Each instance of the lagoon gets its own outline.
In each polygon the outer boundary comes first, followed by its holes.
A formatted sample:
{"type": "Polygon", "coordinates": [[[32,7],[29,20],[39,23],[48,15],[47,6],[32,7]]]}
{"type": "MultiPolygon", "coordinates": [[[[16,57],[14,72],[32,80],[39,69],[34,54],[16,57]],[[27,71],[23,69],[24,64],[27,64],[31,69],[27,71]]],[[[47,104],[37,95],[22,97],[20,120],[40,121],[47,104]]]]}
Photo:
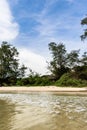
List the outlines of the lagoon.
{"type": "Polygon", "coordinates": [[[70,96],[60,95],[56,93],[52,92],[30,92],[28,93],[1,93],[0,96],[0,130],[79,130],[87,130],[87,96],[75,96],[77,95],[70,96]]]}

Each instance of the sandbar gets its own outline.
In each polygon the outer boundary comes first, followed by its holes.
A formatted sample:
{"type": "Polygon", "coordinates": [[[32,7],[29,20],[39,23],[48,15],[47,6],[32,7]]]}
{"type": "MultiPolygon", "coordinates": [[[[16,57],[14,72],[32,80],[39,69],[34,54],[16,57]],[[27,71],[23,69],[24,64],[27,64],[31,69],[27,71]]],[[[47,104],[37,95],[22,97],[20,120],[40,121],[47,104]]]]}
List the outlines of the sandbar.
{"type": "Polygon", "coordinates": [[[54,92],[60,94],[75,95],[87,95],[87,87],[79,88],[77,88],[73,87],[75,88],[71,87],[63,87],[49,86],[41,86],[37,87],[39,86],[27,87],[24,86],[20,87],[13,87],[15,86],[9,87],[10,86],[6,87],[2,87],[4,86],[0,87],[0,93],[11,93],[9,92],[14,93],[22,93],[37,92],[54,92]]]}

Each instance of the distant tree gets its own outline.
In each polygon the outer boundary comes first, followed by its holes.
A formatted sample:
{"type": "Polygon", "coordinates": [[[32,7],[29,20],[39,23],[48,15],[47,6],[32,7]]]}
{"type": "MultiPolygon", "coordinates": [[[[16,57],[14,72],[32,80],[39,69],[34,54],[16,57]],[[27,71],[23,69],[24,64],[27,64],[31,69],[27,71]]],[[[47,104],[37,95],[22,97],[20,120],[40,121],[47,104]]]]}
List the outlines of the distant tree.
{"type": "Polygon", "coordinates": [[[70,52],[67,56],[67,64],[70,69],[74,68],[74,67],[78,66],[79,62],[79,51],[81,50],[74,50],[70,52]]]}
{"type": "Polygon", "coordinates": [[[50,62],[48,67],[52,73],[55,77],[57,79],[61,77],[61,75],[67,71],[66,64],[67,64],[66,61],[66,49],[63,43],[56,44],[55,42],[51,42],[50,44],[49,42],[49,49],[51,52],[53,60],[50,62]]]}
{"type": "MultiPolygon", "coordinates": [[[[83,40],[87,38],[87,28],[83,30],[85,31],[84,32],[81,36],[81,40],[83,40]]],[[[81,20],[81,25],[87,25],[87,17],[86,17],[81,20]]]]}
{"type": "Polygon", "coordinates": [[[38,80],[39,82],[40,74],[36,72],[29,68],[29,84],[31,85],[35,85],[36,81],[38,80]]]}
{"type": "Polygon", "coordinates": [[[82,66],[87,66],[87,52],[83,52],[85,53],[83,54],[80,62],[81,62],[82,66]]]}
{"type": "Polygon", "coordinates": [[[16,79],[19,73],[18,68],[19,62],[18,64],[18,59],[17,58],[19,53],[18,52],[16,48],[11,46],[11,45],[6,42],[2,42],[0,49],[0,78],[2,82],[6,81],[7,83],[7,79],[11,78],[12,79],[16,79]]]}
{"type": "Polygon", "coordinates": [[[19,77],[22,78],[25,76],[26,71],[27,67],[25,67],[24,63],[19,69],[19,77]]]}
{"type": "Polygon", "coordinates": [[[87,80],[87,52],[84,52],[80,60],[80,66],[77,66],[75,69],[75,70],[77,74],[80,79],[84,79],[87,80]]]}

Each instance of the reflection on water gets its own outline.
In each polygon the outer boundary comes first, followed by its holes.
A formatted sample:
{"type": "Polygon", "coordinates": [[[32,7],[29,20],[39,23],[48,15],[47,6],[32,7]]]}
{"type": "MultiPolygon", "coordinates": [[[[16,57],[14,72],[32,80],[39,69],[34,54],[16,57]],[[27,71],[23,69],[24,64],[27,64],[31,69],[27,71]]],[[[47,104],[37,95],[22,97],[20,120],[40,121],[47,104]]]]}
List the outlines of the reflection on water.
{"type": "Polygon", "coordinates": [[[0,100],[0,130],[10,130],[12,126],[11,122],[12,124],[12,118],[14,117],[14,113],[15,105],[13,104],[8,103],[6,100],[0,100]]]}
{"type": "Polygon", "coordinates": [[[87,130],[87,97],[73,96],[59,96],[58,94],[52,93],[30,93],[26,94],[0,94],[0,130],[79,130],[87,130]]]}

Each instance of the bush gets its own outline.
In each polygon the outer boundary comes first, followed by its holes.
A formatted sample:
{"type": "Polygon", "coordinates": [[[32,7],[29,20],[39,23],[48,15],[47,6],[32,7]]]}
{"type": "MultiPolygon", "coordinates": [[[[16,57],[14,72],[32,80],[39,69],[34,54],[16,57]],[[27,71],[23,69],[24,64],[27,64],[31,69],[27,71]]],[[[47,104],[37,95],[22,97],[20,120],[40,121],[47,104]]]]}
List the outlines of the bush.
{"type": "MultiPolygon", "coordinates": [[[[46,77],[33,77],[29,85],[34,86],[44,86],[52,84],[51,83],[51,81],[46,77]]],[[[29,79],[29,81],[30,81],[30,80],[29,79]]]]}
{"type": "Polygon", "coordinates": [[[29,78],[24,78],[22,79],[17,79],[16,85],[19,86],[25,86],[29,84],[29,78]]]}
{"type": "Polygon", "coordinates": [[[26,78],[20,79],[22,78],[17,79],[16,85],[19,86],[46,86],[47,84],[47,86],[52,84],[51,80],[47,77],[45,76],[46,77],[42,76],[43,77],[36,75],[31,76],[33,75],[30,76],[26,78]]]}
{"type": "Polygon", "coordinates": [[[70,86],[77,87],[75,86],[80,87],[87,86],[87,81],[81,80],[82,79],[77,79],[73,78],[72,74],[68,73],[67,73],[63,75],[62,75],[60,79],[56,81],[55,85],[58,86],[70,86]]]}

